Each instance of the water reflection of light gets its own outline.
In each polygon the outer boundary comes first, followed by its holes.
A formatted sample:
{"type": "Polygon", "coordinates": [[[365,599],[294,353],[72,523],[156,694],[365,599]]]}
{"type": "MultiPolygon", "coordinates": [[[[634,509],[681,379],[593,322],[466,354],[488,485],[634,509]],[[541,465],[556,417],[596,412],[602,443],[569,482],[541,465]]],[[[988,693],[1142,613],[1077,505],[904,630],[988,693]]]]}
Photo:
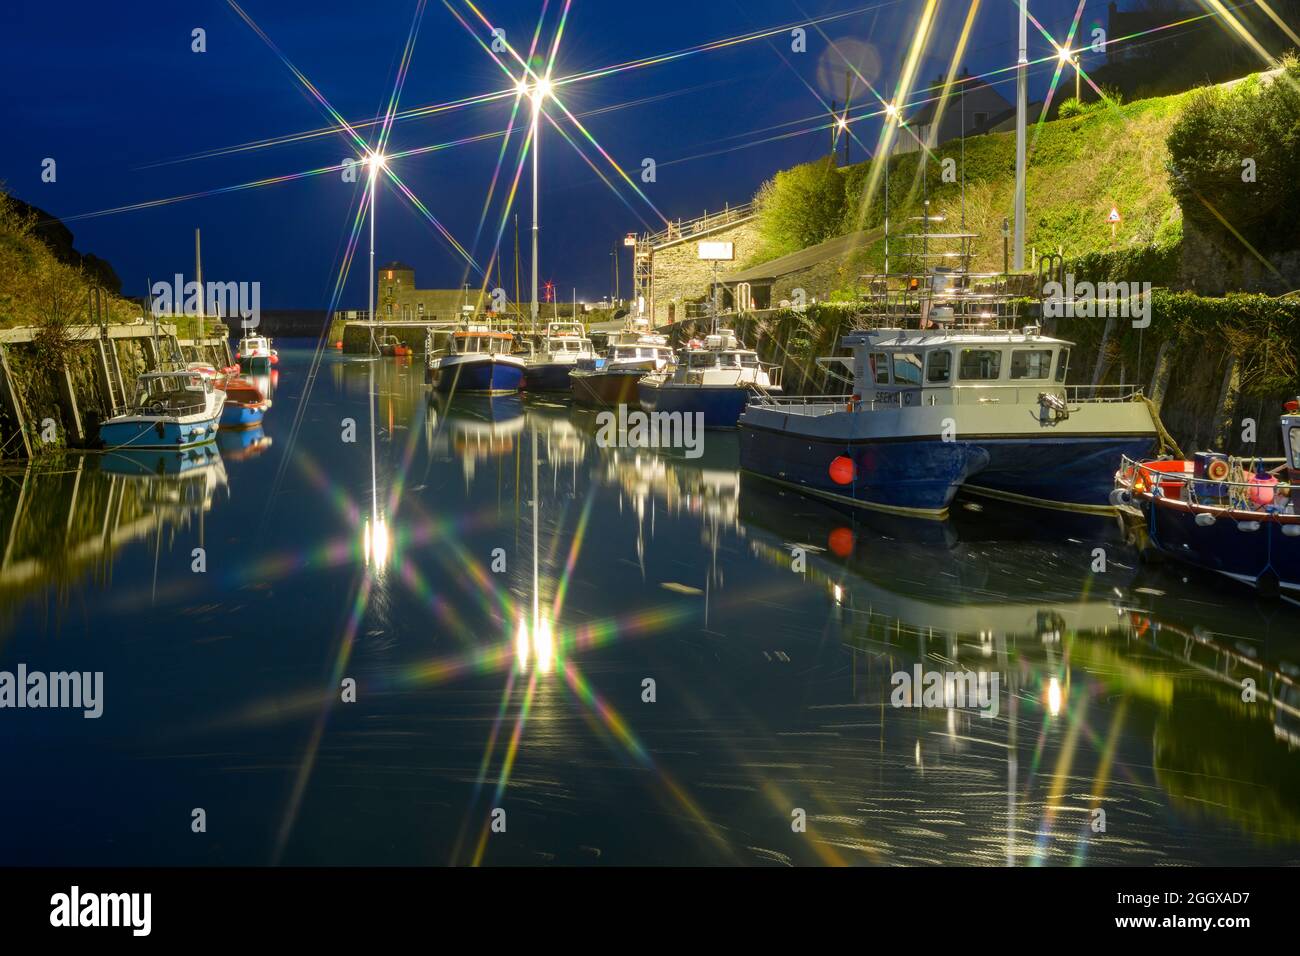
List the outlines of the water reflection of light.
{"type": "Polygon", "coordinates": [[[375,515],[373,521],[373,526],[371,519],[367,519],[364,526],[364,553],[367,566],[373,566],[378,569],[382,569],[386,566],[389,554],[390,542],[386,521],[382,515],[375,515]]]}
{"type": "Polygon", "coordinates": [[[1062,706],[1063,698],[1061,686],[1058,678],[1054,676],[1050,678],[1047,694],[1047,704],[1049,712],[1053,717],[1059,716],[1062,706]]]}
{"type": "Polygon", "coordinates": [[[520,671],[527,671],[531,659],[536,672],[540,674],[549,674],[553,671],[556,647],[552,623],[547,617],[543,616],[530,631],[526,616],[521,613],[515,640],[515,652],[517,664],[520,671]]]}

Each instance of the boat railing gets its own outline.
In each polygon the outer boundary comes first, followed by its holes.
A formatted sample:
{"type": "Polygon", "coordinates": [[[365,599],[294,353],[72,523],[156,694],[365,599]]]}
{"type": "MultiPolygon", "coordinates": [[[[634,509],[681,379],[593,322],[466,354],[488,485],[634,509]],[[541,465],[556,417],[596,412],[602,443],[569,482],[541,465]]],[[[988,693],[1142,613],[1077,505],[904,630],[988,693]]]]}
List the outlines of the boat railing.
{"type": "Polygon", "coordinates": [[[1077,385],[1057,386],[1064,389],[1066,400],[1072,404],[1093,403],[1118,403],[1136,401],[1144,395],[1144,389],[1141,385],[1123,384],[1111,385],[1077,385]]]}
{"type": "Polygon", "coordinates": [[[1287,463],[1283,458],[1227,459],[1229,473],[1218,479],[1186,470],[1189,463],[1179,460],[1163,460],[1140,462],[1123,455],[1116,479],[1117,486],[1133,494],[1150,494],[1154,497],[1181,501],[1194,506],[1234,512],[1267,515],[1276,513],[1295,514],[1299,487],[1274,475],[1269,466],[1280,467],[1287,463]],[[1261,466],[1269,471],[1269,478],[1260,478],[1255,473],[1261,466]]]}

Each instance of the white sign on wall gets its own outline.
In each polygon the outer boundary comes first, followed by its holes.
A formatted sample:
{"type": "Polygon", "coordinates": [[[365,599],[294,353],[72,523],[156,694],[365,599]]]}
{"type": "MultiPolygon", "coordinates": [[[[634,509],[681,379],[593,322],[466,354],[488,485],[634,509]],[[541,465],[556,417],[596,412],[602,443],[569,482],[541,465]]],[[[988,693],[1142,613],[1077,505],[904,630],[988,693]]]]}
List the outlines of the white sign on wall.
{"type": "Polygon", "coordinates": [[[730,242],[710,241],[699,241],[698,246],[698,256],[699,260],[718,261],[729,261],[734,260],[734,243],[730,242]]]}

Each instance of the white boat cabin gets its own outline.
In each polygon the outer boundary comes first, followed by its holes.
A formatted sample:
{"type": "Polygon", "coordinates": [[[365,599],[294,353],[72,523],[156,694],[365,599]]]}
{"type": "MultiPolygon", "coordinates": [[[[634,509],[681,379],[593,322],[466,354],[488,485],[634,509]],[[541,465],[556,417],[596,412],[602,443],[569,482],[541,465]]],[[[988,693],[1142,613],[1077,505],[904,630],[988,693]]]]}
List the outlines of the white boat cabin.
{"type": "Polygon", "coordinates": [[[452,335],[452,354],[507,354],[511,352],[514,338],[510,332],[492,330],[485,326],[471,326],[452,335]]]}
{"type": "Polygon", "coordinates": [[[269,341],[265,337],[257,336],[252,337],[247,337],[241,340],[239,346],[239,353],[245,357],[267,353],[270,351],[269,341]]]}
{"type": "Polygon", "coordinates": [[[672,380],[676,383],[710,385],[756,385],[772,390],[778,386],[772,379],[779,370],[775,367],[769,370],[764,368],[756,351],[740,346],[733,332],[726,330],[706,336],[702,342],[694,341],[681,351],[677,367],[672,380]]]}
{"type": "Polygon", "coordinates": [[[1045,390],[1061,395],[1067,377],[1072,343],[1040,335],[1032,325],[1019,332],[960,332],[940,330],[879,330],[845,335],[841,345],[852,350],[852,355],[817,360],[825,367],[832,361],[847,366],[852,376],[854,398],[860,402],[899,405],[959,404],[970,401],[1011,404],[1035,403],[1045,390]]]}
{"type": "Polygon", "coordinates": [[[160,371],[143,373],[136,381],[136,391],[133,407],[137,412],[160,416],[173,415],[205,405],[208,397],[213,393],[213,381],[195,370],[179,371],[160,371]]]}

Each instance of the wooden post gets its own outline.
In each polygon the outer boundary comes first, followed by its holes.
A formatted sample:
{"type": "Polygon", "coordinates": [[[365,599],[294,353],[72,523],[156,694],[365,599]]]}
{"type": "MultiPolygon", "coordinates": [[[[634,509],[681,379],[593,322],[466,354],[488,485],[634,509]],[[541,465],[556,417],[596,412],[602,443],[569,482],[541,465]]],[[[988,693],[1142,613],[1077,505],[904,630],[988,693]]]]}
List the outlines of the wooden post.
{"type": "Polygon", "coordinates": [[[7,361],[7,350],[0,344],[0,379],[2,379],[3,389],[18,429],[21,434],[25,456],[29,458],[32,456],[32,447],[27,431],[20,398],[14,384],[12,373],[7,361]]]}
{"type": "Polygon", "coordinates": [[[84,441],[85,434],[79,410],[77,404],[74,384],[71,371],[65,366],[57,377],[63,408],[69,419],[70,428],[64,427],[75,437],[78,442],[84,441]]]}
{"type": "Polygon", "coordinates": [[[108,364],[108,359],[105,340],[101,338],[96,341],[98,360],[96,364],[97,376],[102,393],[107,398],[106,407],[109,418],[117,412],[115,396],[112,385],[112,379],[108,364]]]}
{"type": "Polygon", "coordinates": [[[1150,399],[1158,414],[1166,396],[1172,370],[1172,362],[1170,356],[1173,341],[1167,338],[1161,345],[1158,351],[1150,389],[1150,399]]]}
{"type": "Polygon", "coordinates": [[[1215,415],[1213,421],[1215,430],[1213,448],[1227,450],[1231,437],[1236,409],[1240,399],[1240,375],[1237,355],[1230,355],[1228,362],[1215,415]]]}
{"type": "Polygon", "coordinates": [[[1092,381],[1092,386],[1095,396],[1095,391],[1102,381],[1109,370],[1110,364],[1107,347],[1114,331],[1116,324],[1116,318],[1108,318],[1104,328],[1092,381]]]}

